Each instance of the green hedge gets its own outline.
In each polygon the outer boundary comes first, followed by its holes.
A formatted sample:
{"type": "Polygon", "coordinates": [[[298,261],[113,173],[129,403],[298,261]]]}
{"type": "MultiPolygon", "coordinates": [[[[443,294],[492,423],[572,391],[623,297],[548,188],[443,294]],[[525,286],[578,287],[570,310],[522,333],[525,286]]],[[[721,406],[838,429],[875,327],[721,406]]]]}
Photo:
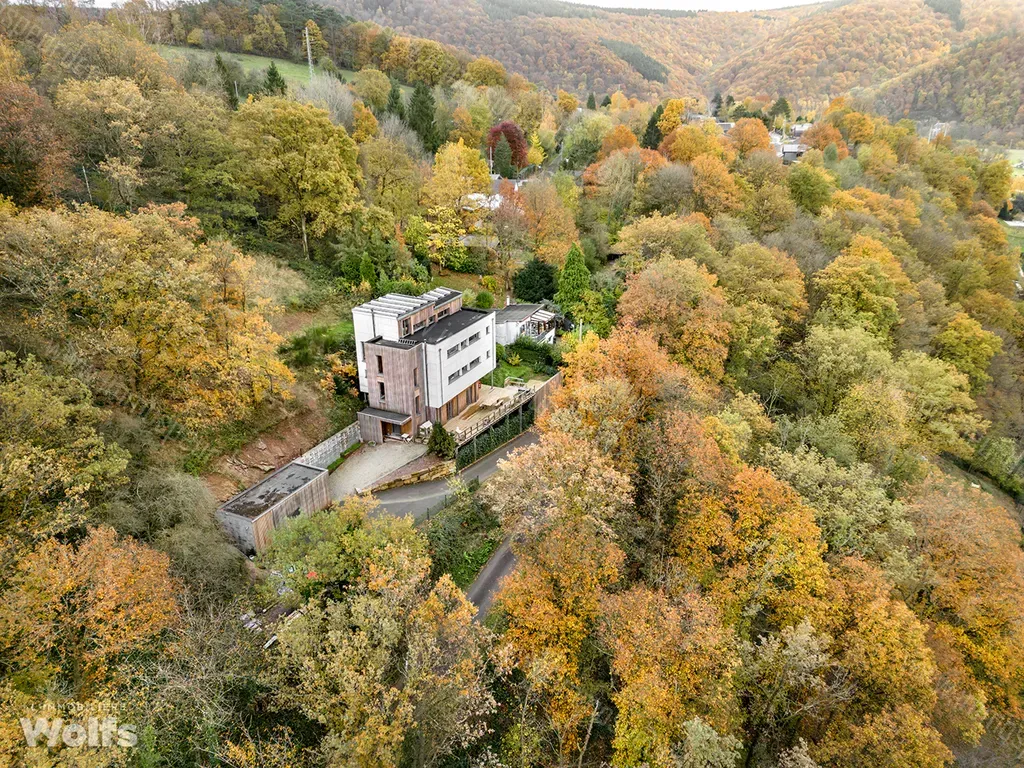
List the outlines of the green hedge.
{"type": "Polygon", "coordinates": [[[524,407],[522,415],[522,428],[520,428],[520,420],[518,412],[514,412],[475,438],[475,447],[473,439],[459,448],[456,458],[457,469],[462,469],[513,439],[527,429],[533,424],[535,415],[532,401],[524,407]]]}

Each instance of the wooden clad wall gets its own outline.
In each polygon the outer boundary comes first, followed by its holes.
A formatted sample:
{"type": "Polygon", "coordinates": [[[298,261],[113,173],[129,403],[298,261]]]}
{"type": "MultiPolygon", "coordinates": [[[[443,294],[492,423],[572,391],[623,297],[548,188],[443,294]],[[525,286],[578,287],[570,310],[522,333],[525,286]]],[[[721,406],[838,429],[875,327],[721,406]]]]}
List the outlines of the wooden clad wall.
{"type": "Polygon", "coordinates": [[[412,422],[404,428],[414,434],[425,418],[424,373],[421,369],[420,349],[416,346],[402,347],[367,343],[365,347],[367,369],[368,403],[371,407],[412,416],[412,422]],[[380,400],[379,381],[384,381],[385,401],[380,400]],[[378,372],[378,355],[383,359],[383,374],[378,372]],[[420,395],[420,412],[416,413],[415,398],[420,395]]]}

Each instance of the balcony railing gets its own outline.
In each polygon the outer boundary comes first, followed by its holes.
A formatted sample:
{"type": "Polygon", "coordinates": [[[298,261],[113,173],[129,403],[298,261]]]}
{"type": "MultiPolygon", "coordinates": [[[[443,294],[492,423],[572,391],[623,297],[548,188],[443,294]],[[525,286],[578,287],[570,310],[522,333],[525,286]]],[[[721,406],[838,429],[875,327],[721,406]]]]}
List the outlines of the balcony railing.
{"type": "Polygon", "coordinates": [[[501,404],[497,408],[490,412],[480,421],[464,429],[454,433],[455,440],[460,446],[468,442],[491,427],[521,406],[533,399],[536,394],[534,390],[527,388],[521,388],[513,398],[501,404]]]}

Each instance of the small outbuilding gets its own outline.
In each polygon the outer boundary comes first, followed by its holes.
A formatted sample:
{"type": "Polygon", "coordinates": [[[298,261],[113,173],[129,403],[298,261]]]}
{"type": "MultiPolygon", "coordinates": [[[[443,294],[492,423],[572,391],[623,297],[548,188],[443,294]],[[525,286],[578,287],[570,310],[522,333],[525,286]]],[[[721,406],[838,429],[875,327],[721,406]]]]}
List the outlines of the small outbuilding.
{"type": "Polygon", "coordinates": [[[245,554],[261,553],[268,546],[271,533],[288,519],[327,507],[331,501],[328,489],[328,470],[292,461],[248,489],[232,497],[217,510],[216,516],[228,535],[245,554]]]}
{"type": "Polygon", "coordinates": [[[549,344],[554,342],[556,323],[556,315],[541,304],[510,304],[496,312],[495,321],[496,342],[508,346],[523,336],[535,341],[549,344]]]}

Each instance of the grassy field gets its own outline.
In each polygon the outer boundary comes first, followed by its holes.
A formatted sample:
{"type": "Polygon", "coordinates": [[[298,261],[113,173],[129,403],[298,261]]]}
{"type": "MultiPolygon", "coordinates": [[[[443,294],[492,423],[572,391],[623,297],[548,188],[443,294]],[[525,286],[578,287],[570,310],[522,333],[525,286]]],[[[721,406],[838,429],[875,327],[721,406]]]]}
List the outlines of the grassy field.
{"type": "MultiPolygon", "coordinates": [[[[1006,154],[1011,164],[1015,166],[1024,161],[1024,150],[1007,150],[1006,154]]],[[[1014,171],[1015,175],[1024,177],[1024,169],[1014,167],[1014,171]]]]}
{"type": "MultiPolygon", "coordinates": [[[[290,86],[301,86],[309,83],[309,69],[306,63],[299,63],[280,58],[272,58],[255,55],[225,52],[221,54],[225,59],[237,61],[246,72],[266,70],[273,60],[284,79],[290,86]]],[[[211,59],[216,55],[216,51],[180,46],[156,45],[157,49],[164,58],[182,57],[187,55],[200,56],[211,59]]],[[[351,82],[357,73],[353,70],[338,69],[347,82],[351,82]]],[[[402,93],[408,98],[412,92],[412,87],[401,86],[402,93]]],[[[320,74],[327,74],[321,67],[314,67],[314,71],[320,74]]]]}
{"type": "Polygon", "coordinates": [[[1024,229],[1018,228],[1012,228],[1004,224],[1004,228],[1007,234],[1007,237],[1011,245],[1016,247],[1020,251],[1024,252],[1024,229]]]}

